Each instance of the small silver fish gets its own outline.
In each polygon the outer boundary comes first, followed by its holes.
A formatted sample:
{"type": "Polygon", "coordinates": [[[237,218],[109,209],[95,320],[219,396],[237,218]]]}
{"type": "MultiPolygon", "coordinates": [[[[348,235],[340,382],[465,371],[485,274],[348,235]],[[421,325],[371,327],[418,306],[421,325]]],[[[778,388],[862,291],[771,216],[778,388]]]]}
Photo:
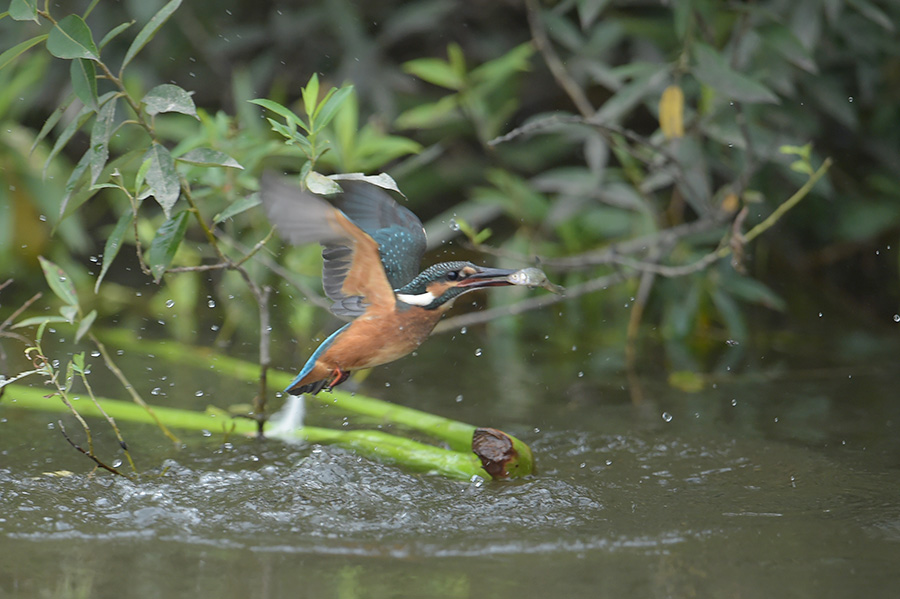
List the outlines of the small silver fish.
{"type": "Polygon", "coordinates": [[[507,277],[507,281],[513,285],[526,286],[530,288],[542,287],[555,294],[562,295],[566,294],[564,288],[549,281],[547,276],[541,269],[534,267],[527,267],[514,272],[507,277]]]}

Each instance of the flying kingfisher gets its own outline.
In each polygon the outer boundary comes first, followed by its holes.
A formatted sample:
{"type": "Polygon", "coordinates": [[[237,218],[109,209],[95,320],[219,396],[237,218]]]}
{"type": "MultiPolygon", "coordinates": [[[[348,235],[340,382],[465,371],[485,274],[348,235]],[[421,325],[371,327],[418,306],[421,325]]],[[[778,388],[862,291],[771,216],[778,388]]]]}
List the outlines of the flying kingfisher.
{"type": "Polygon", "coordinates": [[[261,199],[269,218],[284,239],[293,244],[318,242],[323,245],[323,286],[326,294],[333,302],[331,313],[354,319],[330,335],[313,353],[297,376],[284,391],[293,395],[330,390],[344,381],[352,371],[388,363],[409,354],[425,341],[443,314],[459,295],[482,288],[517,284],[509,277],[518,271],[482,267],[466,261],[441,262],[419,272],[419,265],[426,248],[425,230],[421,222],[411,211],[401,206],[381,187],[362,181],[348,180],[340,182],[343,192],[329,201],[267,172],[261,179],[261,199]]]}

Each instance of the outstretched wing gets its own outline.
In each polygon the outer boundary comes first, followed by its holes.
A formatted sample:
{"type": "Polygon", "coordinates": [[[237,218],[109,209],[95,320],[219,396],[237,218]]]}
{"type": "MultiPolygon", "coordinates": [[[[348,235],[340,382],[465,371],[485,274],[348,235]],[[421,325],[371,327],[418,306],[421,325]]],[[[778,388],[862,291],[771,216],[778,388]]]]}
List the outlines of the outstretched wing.
{"type": "Polygon", "coordinates": [[[265,173],[261,179],[260,195],[268,216],[284,239],[295,245],[317,242],[325,246],[324,259],[323,285],[327,296],[335,302],[331,311],[338,315],[358,316],[370,306],[378,310],[392,311],[396,303],[392,285],[383,266],[378,244],[372,236],[351,221],[347,215],[320,197],[291,184],[272,174],[265,173]]]}
{"type": "Polygon", "coordinates": [[[425,230],[420,220],[409,210],[398,204],[385,189],[363,181],[342,180],[338,182],[345,192],[334,197],[332,201],[350,220],[373,238],[378,245],[382,263],[388,279],[393,289],[398,289],[404,286],[418,274],[421,260],[426,248],[425,230]]]}

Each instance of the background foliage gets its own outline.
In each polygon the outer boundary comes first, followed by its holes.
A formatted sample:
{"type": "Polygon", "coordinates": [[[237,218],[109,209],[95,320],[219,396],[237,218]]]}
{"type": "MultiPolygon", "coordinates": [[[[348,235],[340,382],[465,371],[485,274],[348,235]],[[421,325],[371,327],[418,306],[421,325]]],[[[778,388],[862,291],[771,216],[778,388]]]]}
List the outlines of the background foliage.
{"type": "MultiPolygon", "coordinates": [[[[301,87],[317,101],[332,87],[345,90],[319,141],[331,148],[315,161],[319,172],[390,171],[428,227],[434,254],[482,259],[477,250],[494,252],[505,265],[527,264],[537,256],[553,279],[579,291],[549,318],[501,325],[508,334],[540,335],[552,325],[558,346],[629,346],[633,363],[640,326],[664,347],[671,368],[705,369],[728,340],[742,340],[753,332],[747,316],[772,322],[821,309],[822,289],[862,317],[884,323],[896,310],[900,153],[900,47],[896,35],[898,5],[861,0],[621,2],[594,0],[459,3],[448,0],[354,2],[333,0],[286,5],[267,2],[75,2],[51,9],[54,26],[34,0],[13,0],[0,25],[0,216],[0,272],[16,281],[2,292],[4,315],[46,285],[37,256],[58,263],[73,281],[80,301],[68,320],[141,331],[166,323],[166,333],[186,341],[230,345],[256,342],[261,321],[249,307],[271,299],[270,327],[301,342],[283,364],[298,364],[310,349],[304,341],[332,327],[317,304],[319,270],[318,247],[279,249],[253,196],[263,167],[299,171],[309,154],[271,130],[269,112],[249,101],[263,97],[304,117],[301,87]],[[759,223],[806,181],[827,155],[836,163],[798,208],[745,250],[738,233],[759,223]],[[702,262],[723,246],[744,259],[702,262]],[[318,72],[320,94],[307,86],[318,72]]],[[[499,309],[524,297],[498,294],[489,299],[499,309]]],[[[47,310],[54,300],[46,297],[31,308],[47,310]]]]}

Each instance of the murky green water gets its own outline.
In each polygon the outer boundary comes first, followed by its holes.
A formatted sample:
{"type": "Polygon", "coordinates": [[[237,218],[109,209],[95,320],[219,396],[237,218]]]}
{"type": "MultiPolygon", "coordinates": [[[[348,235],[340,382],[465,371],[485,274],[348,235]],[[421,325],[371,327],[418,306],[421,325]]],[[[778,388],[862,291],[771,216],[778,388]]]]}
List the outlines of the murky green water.
{"type": "MultiPolygon", "coordinates": [[[[247,439],[186,438],[186,447],[177,451],[152,430],[129,427],[129,443],[143,465],[166,473],[134,483],[104,475],[86,476],[90,465],[63,442],[52,415],[0,407],[0,597],[476,597],[894,597],[900,580],[900,404],[895,342],[856,333],[806,339],[799,336],[779,350],[742,348],[716,378],[697,394],[678,391],[649,375],[643,379],[642,402],[635,406],[615,365],[583,349],[561,359],[537,347],[522,361],[505,362],[506,352],[475,332],[453,342],[427,344],[414,358],[377,370],[363,386],[365,392],[472,422],[505,428],[532,445],[540,474],[527,482],[467,484],[397,470],[331,447],[299,447],[247,439]],[[57,478],[46,473],[68,469],[76,475],[57,478]]],[[[226,406],[253,392],[226,381],[204,380],[196,373],[149,364],[147,389],[160,388],[157,402],[198,407],[209,401],[226,406]]],[[[115,441],[102,434],[99,443],[109,449],[115,441]]]]}

